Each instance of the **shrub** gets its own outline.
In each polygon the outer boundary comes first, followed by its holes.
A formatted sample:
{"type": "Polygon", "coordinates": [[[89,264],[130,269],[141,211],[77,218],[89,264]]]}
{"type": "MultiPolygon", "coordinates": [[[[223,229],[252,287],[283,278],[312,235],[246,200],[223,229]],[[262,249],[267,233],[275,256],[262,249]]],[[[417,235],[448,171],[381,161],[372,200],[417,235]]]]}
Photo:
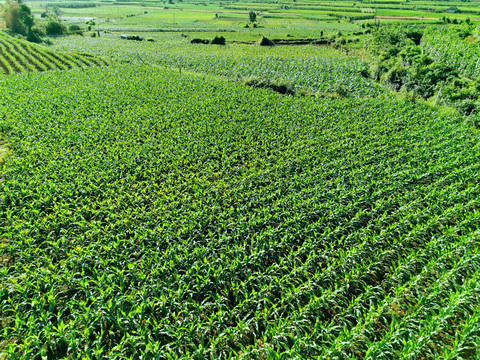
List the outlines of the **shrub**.
{"type": "Polygon", "coordinates": [[[145,40],[148,42],[155,42],[155,40],[151,37],[149,37],[145,40]]]}
{"type": "Polygon", "coordinates": [[[295,93],[294,91],[288,83],[268,80],[269,79],[265,79],[254,77],[252,77],[245,80],[244,83],[245,85],[257,88],[263,88],[270,89],[281,94],[290,95],[294,95],[295,93]]]}
{"type": "Polygon", "coordinates": [[[225,45],[226,43],[226,39],[222,36],[215,36],[215,37],[211,42],[211,44],[220,45],[225,45]]]}
{"type": "Polygon", "coordinates": [[[254,10],[250,10],[249,13],[249,19],[251,23],[252,21],[252,23],[256,21],[257,15],[255,11],[254,10]]]}
{"type": "Polygon", "coordinates": [[[203,39],[195,38],[190,41],[191,44],[209,44],[210,42],[209,40],[203,39]]]}
{"type": "Polygon", "coordinates": [[[62,35],[66,33],[66,26],[59,20],[54,18],[50,18],[45,28],[47,36],[48,35],[62,35]]]}
{"type": "Polygon", "coordinates": [[[26,39],[27,41],[35,43],[41,43],[42,41],[41,37],[40,36],[39,31],[35,31],[34,29],[30,29],[28,32],[26,39]]]}
{"type": "Polygon", "coordinates": [[[257,41],[256,45],[263,46],[275,46],[275,43],[271,40],[264,36],[262,36],[262,38],[257,41]]]}
{"type": "Polygon", "coordinates": [[[81,33],[82,31],[81,27],[78,25],[72,24],[74,25],[70,25],[68,28],[69,33],[76,34],[81,33]]]}

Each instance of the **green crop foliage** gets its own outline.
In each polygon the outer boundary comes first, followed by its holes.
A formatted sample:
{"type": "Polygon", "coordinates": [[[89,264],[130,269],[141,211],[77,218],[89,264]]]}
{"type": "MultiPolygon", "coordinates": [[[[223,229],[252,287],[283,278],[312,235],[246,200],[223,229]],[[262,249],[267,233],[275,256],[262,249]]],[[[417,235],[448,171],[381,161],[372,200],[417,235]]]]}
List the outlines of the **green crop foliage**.
{"type": "Polygon", "coordinates": [[[480,146],[477,136],[455,118],[446,117],[425,106],[386,98],[356,97],[337,99],[287,96],[265,89],[257,89],[203,74],[193,75],[150,66],[132,65],[7,76],[0,79],[0,132],[8,141],[10,151],[1,164],[0,197],[0,359],[133,359],[424,358],[478,357],[480,274],[480,146]]]}
{"type": "Polygon", "coordinates": [[[44,71],[56,69],[62,70],[69,69],[73,67],[87,67],[93,65],[108,65],[107,61],[101,58],[95,58],[86,54],[74,53],[57,52],[40,45],[33,44],[23,40],[17,39],[0,32],[0,72],[4,74],[11,74],[25,72],[29,72],[44,71]]]}
{"type": "MultiPolygon", "coordinates": [[[[368,65],[359,58],[343,56],[332,48],[311,45],[303,46],[281,46],[270,48],[241,44],[228,44],[222,47],[190,44],[188,40],[179,40],[180,35],[155,35],[156,42],[130,42],[119,39],[119,35],[107,34],[93,41],[87,38],[75,37],[60,39],[55,48],[61,51],[91,52],[95,55],[121,62],[134,62],[138,64],[146,63],[169,68],[176,71],[180,68],[198,73],[220,76],[232,80],[241,80],[252,77],[271,81],[287,83],[296,90],[305,90],[318,94],[341,92],[349,96],[383,97],[385,91],[373,81],[365,78],[361,74],[368,70],[368,65]],[[138,60],[138,54],[142,60],[138,60]]],[[[201,34],[205,38],[214,36],[201,34]]]]}
{"type": "Polygon", "coordinates": [[[479,44],[477,38],[478,34],[478,30],[471,26],[465,26],[459,27],[431,28],[426,31],[422,39],[422,46],[426,52],[436,60],[451,66],[464,75],[473,79],[478,79],[480,76],[480,68],[479,59],[480,55],[479,44]]]}

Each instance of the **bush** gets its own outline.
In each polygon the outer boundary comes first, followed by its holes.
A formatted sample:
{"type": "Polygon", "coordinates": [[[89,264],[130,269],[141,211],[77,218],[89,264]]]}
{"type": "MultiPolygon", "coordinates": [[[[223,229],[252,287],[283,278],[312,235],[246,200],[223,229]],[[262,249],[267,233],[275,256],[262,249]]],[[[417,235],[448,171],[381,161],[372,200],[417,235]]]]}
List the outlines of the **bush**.
{"type": "Polygon", "coordinates": [[[262,38],[257,41],[256,45],[261,46],[275,46],[275,43],[271,40],[264,36],[262,36],[262,38]]]}
{"type": "Polygon", "coordinates": [[[137,35],[129,35],[123,34],[125,35],[121,35],[121,39],[128,40],[141,41],[145,40],[143,38],[137,35]]]}
{"type": "Polygon", "coordinates": [[[210,42],[211,41],[203,39],[195,38],[190,41],[191,44],[209,44],[210,42]]]}
{"type": "Polygon", "coordinates": [[[254,10],[250,10],[249,13],[249,19],[251,23],[252,21],[252,23],[256,21],[257,15],[255,11],[254,10]]]}
{"type": "Polygon", "coordinates": [[[151,37],[149,37],[145,40],[148,42],[155,42],[155,40],[151,37]]]}
{"type": "Polygon", "coordinates": [[[48,35],[62,35],[66,33],[66,26],[59,20],[52,18],[50,18],[45,28],[47,36],[48,35]]]}
{"type": "Polygon", "coordinates": [[[35,29],[30,29],[27,35],[26,40],[30,42],[37,43],[41,43],[42,41],[42,40],[38,31],[33,30],[35,29]]]}
{"type": "Polygon", "coordinates": [[[82,33],[82,30],[80,26],[78,25],[70,25],[68,28],[68,32],[72,34],[78,34],[82,33]]]}
{"type": "Polygon", "coordinates": [[[254,77],[244,80],[245,85],[257,88],[263,88],[270,89],[281,94],[288,95],[294,95],[295,93],[293,89],[291,88],[290,84],[258,78],[254,77]]]}
{"type": "Polygon", "coordinates": [[[220,45],[225,45],[226,43],[226,39],[222,36],[215,36],[215,37],[211,42],[211,44],[220,45]]]}

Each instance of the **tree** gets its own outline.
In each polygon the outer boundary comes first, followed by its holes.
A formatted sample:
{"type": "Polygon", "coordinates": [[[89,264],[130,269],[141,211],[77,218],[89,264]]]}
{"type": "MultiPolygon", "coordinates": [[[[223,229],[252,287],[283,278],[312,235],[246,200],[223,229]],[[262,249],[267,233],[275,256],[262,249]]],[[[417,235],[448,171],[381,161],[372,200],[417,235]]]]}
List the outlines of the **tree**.
{"type": "Polygon", "coordinates": [[[31,32],[31,30],[34,25],[34,19],[32,15],[29,7],[21,2],[21,0],[5,0],[4,10],[4,15],[6,27],[13,32],[24,35],[26,35],[31,32]]]}
{"type": "Polygon", "coordinates": [[[66,27],[59,19],[54,17],[50,17],[47,24],[45,28],[47,36],[48,35],[62,35],[66,33],[67,31],[66,27]]]}
{"type": "Polygon", "coordinates": [[[250,10],[249,13],[249,19],[251,23],[252,21],[252,23],[256,21],[257,15],[255,11],[254,10],[250,10]]]}

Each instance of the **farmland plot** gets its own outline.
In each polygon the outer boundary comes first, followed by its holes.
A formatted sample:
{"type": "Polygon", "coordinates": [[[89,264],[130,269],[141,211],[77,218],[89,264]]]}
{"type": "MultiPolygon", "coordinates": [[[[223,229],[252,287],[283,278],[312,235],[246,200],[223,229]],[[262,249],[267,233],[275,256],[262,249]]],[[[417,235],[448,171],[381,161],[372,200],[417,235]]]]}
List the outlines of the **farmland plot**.
{"type": "Polygon", "coordinates": [[[145,63],[158,65],[177,71],[181,68],[185,70],[224,77],[233,80],[241,80],[252,77],[256,77],[271,81],[285,82],[297,90],[305,90],[319,94],[341,92],[349,96],[362,96],[375,97],[384,96],[385,90],[368,77],[368,65],[357,57],[348,57],[331,48],[316,46],[290,46],[270,48],[239,44],[223,46],[190,44],[187,40],[178,40],[180,35],[157,35],[157,43],[141,42],[128,42],[120,40],[117,36],[107,35],[95,40],[72,37],[58,40],[55,48],[65,51],[87,51],[100,56],[123,62],[145,63]]]}
{"type": "Polygon", "coordinates": [[[0,32],[0,73],[5,74],[11,74],[25,72],[30,72],[54,70],[66,70],[79,67],[100,66],[109,64],[106,60],[85,54],[75,53],[57,52],[40,45],[33,44],[21,39],[17,39],[0,32]]]}
{"type": "Polygon", "coordinates": [[[316,99],[288,96],[213,79],[144,67],[120,67],[54,72],[0,79],[3,95],[0,101],[0,131],[8,140],[12,150],[3,163],[0,196],[0,356],[7,359],[64,358],[108,359],[347,358],[455,358],[476,356],[479,330],[480,260],[480,151],[478,138],[456,120],[414,103],[364,98],[316,99]]]}

